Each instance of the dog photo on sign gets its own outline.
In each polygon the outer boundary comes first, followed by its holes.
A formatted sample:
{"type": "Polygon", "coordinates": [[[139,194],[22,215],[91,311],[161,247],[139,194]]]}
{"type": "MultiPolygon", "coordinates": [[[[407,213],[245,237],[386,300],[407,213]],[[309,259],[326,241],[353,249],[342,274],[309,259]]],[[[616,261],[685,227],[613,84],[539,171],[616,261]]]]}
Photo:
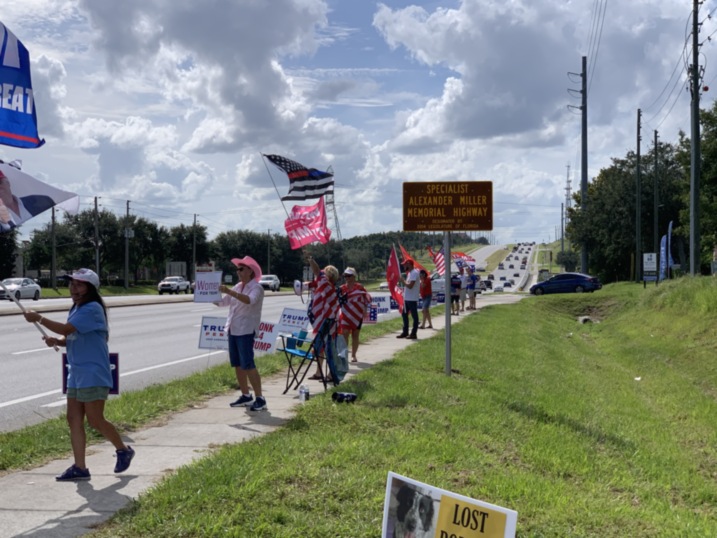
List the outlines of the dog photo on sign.
{"type": "Polygon", "coordinates": [[[389,523],[388,528],[393,530],[388,536],[392,538],[433,538],[435,534],[438,500],[432,498],[429,493],[417,485],[394,479],[392,483],[389,511],[389,523]]]}

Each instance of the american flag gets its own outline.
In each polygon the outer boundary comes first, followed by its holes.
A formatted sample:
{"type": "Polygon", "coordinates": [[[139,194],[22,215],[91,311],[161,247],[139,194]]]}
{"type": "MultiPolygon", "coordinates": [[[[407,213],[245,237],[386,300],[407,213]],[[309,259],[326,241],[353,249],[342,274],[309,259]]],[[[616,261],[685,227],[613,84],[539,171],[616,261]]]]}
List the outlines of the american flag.
{"type": "Polygon", "coordinates": [[[334,181],[332,173],[318,170],[314,168],[308,169],[303,165],[297,162],[278,155],[264,155],[267,159],[288,175],[290,186],[288,194],[280,199],[283,201],[296,200],[298,201],[319,198],[325,194],[332,194],[334,190],[334,181]]]}
{"type": "Polygon", "coordinates": [[[342,330],[348,330],[357,329],[364,316],[366,310],[371,301],[371,297],[362,285],[356,284],[353,289],[349,291],[346,285],[341,286],[341,294],[346,300],[339,300],[341,307],[340,325],[342,330]]]}
{"type": "Polygon", "coordinates": [[[375,303],[371,303],[364,314],[364,324],[373,324],[377,323],[378,309],[378,305],[375,303]]]}
{"type": "Polygon", "coordinates": [[[433,252],[430,246],[428,248],[430,256],[431,256],[436,267],[436,271],[442,276],[445,272],[445,262],[444,251],[442,247],[437,253],[433,252]]]}
{"type": "MultiPolygon", "coordinates": [[[[322,270],[316,280],[316,287],[314,291],[311,306],[314,318],[311,323],[315,333],[317,333],[322,324],[325,319],[331,319],[338,320],[339,314],[339,306],[338,295],[335,288],[328,279],[322,270]]],[[[335,336],[338,324],[334,323],[331,328],[331,334],[335,336]]]]}

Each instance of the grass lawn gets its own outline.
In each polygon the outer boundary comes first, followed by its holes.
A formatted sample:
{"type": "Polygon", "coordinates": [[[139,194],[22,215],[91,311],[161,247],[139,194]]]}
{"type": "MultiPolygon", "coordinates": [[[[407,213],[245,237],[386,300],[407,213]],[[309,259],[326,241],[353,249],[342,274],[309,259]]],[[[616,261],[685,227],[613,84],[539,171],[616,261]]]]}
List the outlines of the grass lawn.
{"type": "MultiPolygon", "coordinates": [[[[420,341],[391,360],[374,366],[340,386],[340,390],[356,392],[360,398],[352,405],[336,405],[327,397],[313,397],[284,428],[249,442],[228,446],[194,464],[177,470],[92,535],[106,537],[222,536],[255,537],[378,537],[380,532],[387,471],[393,471],[442,488],[518,511],[518,537],[717,537],[717,279],[685,278],[645,289],[633,283],[610,285],[595,293],[537,296],[514,305],[488,307],[453,328],[453,376],[444,375],[444,343],[440,337],[420,341]],[[577,316],[590,315],[594,323],[578,324],[577,316]]],[[[230,388],[227,369],[215,385],[230,388]]],[[[370,329],[393,329],[394,320],[370,329]]]]}

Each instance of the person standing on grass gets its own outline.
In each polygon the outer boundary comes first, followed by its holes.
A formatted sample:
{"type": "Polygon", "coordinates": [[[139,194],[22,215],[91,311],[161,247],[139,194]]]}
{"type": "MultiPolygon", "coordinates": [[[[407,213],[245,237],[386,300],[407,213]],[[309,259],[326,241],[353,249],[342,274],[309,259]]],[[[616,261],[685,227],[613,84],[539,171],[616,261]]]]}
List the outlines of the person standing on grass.
{"type": "Polygon", "coordinates": [[[86,464],[86,446],[85,417],[91,427],[95,429],[114,445],[117,459],[114,472],[121,473],[128,469],[135,454],[134,450],[123,442],[114,425],[104,418],[105,403],[113,383],[111,372],[108,345],[109,332],[106,307],[99,293],[100,282],[96,272],[84,268],[71,273],[69,285],[73,305],[69,312],[67,322],[63,323],[45,318],[37,312],[27,311],[24,315],[28,322],[36,322],[50,331],[59,334],[62,338],[44,337],[46,344],[51,347],[62,346],[67,348],[68,371],[67,382],[67,417],[74,460],[74,464],[56,478],[57,481],[79,481],[90,480],[91,476],[86,464]]]}
{"type": "Polygon", "coordinates": [[[261,379],[254,360],[254,339],[260,324],[265,289],[259,284],[262,274],[259,264],[249,256],[241,258],[234,258],[230,261],[237,267],[238,282],[232,289],[224,285],[219,285],[219,291],[225,294],[223,298],[214,304],[218,306],[229,306],[229,311],[225,327],[228,337],[230,363],[235,369],[235,373],[241,394],[238,399],[230,403],[230,407],[249,407],[249,411],[265,411],[267,407],[262,391],[261,379]],[[256,398],[250,393],[249,384],[253,388],[256,398]]]}
{"type": "Polygon", "coordinates": [[[408,257],[403,264],[406,270],[406,276],[400,275],[400,281],[404,286],[404,305],[402,313],[403,323],[403,330],[396,338],[417,339],[418,321],[418,301],[420,294],[419,273],[414,267],[414,260],[408,257]],[[411,315],[413,321],[411,333],[408,332],[409,314],[411,315]]]}

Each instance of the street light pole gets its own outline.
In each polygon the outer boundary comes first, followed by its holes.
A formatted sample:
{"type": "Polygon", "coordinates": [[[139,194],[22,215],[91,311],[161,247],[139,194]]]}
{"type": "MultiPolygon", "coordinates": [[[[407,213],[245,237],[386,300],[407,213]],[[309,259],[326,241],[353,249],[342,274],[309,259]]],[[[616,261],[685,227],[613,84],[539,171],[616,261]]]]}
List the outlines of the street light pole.
{"type": "Polygon", "coordinates": [[[267,274],[270,274],[270,256],[271,236],[271,231],[269,228],[268,230],[267,252],[267,274]]]}

